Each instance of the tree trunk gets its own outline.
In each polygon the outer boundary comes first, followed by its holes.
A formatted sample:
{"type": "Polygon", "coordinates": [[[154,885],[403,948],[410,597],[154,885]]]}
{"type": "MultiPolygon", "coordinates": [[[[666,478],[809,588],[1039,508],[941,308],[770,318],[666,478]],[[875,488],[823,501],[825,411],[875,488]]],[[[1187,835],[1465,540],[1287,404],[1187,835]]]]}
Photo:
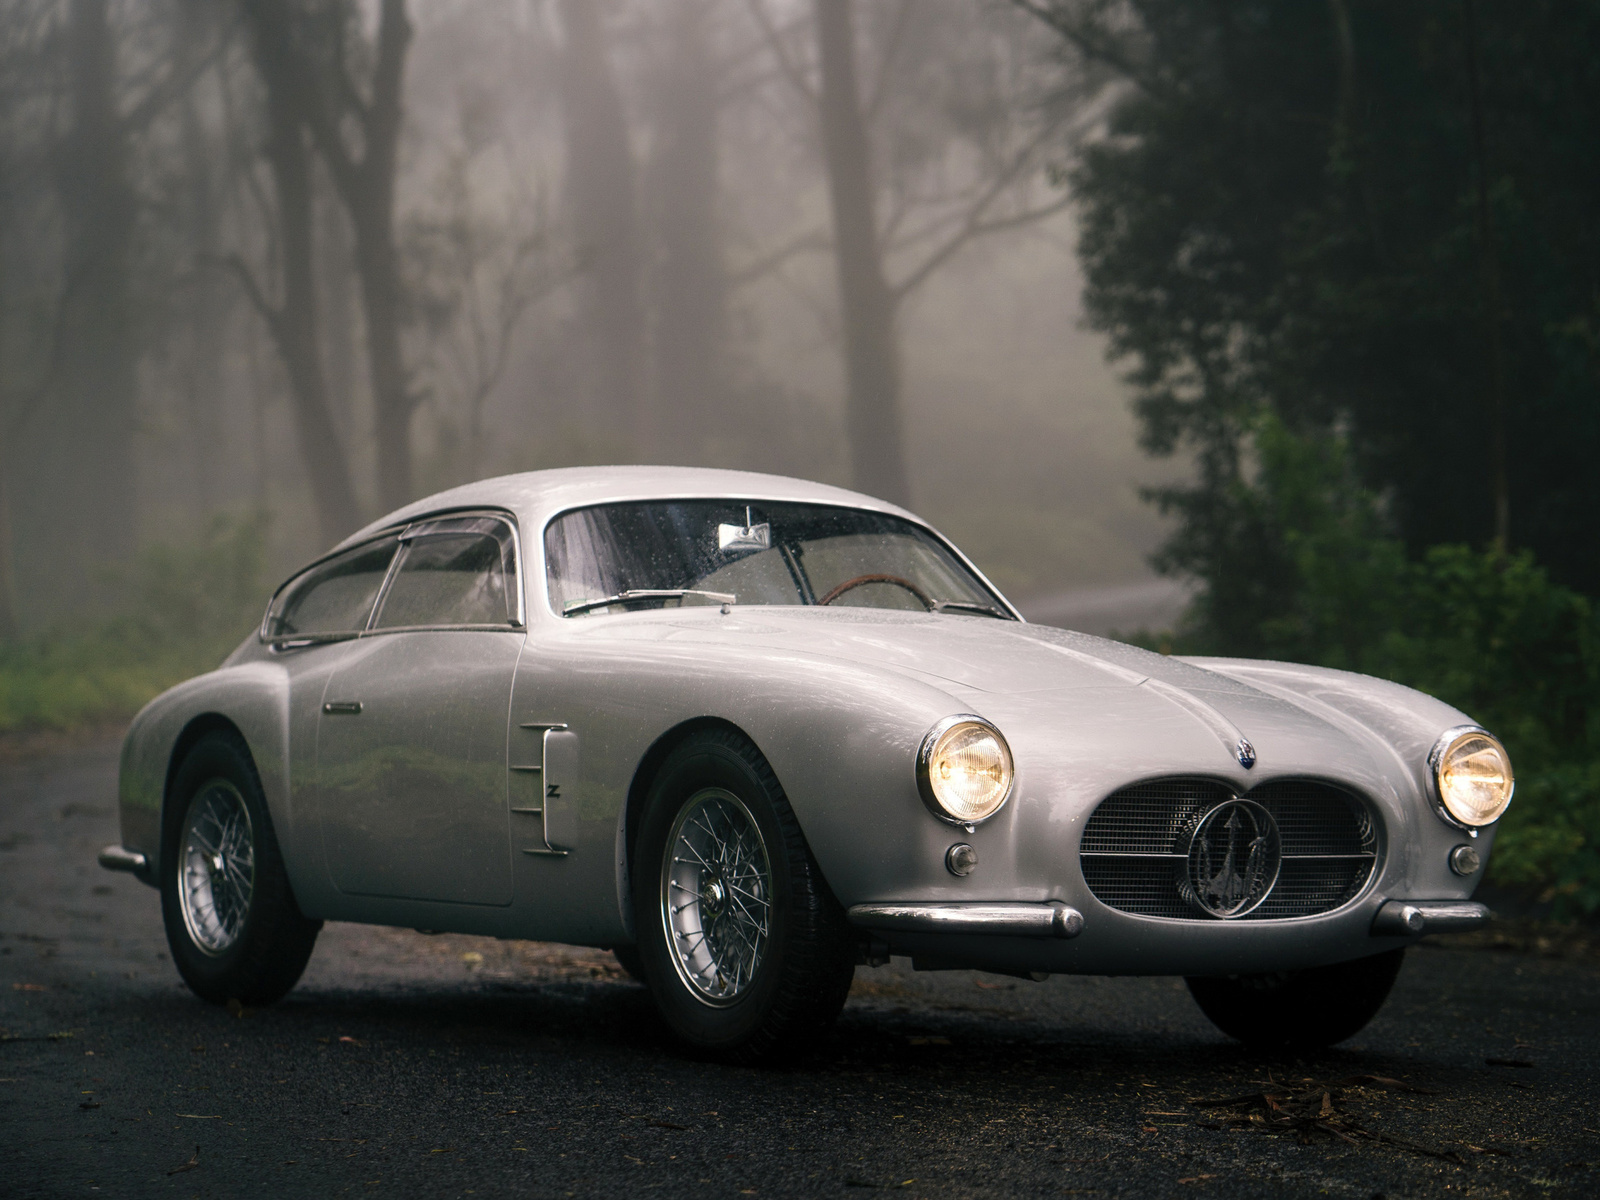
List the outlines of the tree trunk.
{"type": "Polygon", "coordinates": [[[310,478],[324,544],[332,545],[360,525],[360,516],[346,459],[332,419],[322,366],[314,265],[313,210],[309,159],[304,133],[291,102],[269,90],[270,138],[267,151],[277,192],[282,253],[283,298],[273,323],[273,332],[290,381],[295,410],[297,440],[310,478]]]}
{"type": "Polygon", "coordinates": [[[578,264],[586,276],[584,324],[595,370],[595,387],[589,419],[596,426],[619,430],[636,445],[649,445],[654,422],[648,420],[640,394],[643,333],[634,167],[621,98],[611,70],[600,12],[592,0],[562,0],[561,13],[565,42],[561,58],[560,83],[563,103],[567,201],[578,251],[578,264]]]}
{"type": "Polygon", "coordinates": [[[254,297],[266,318],[290,382],[297,440],[310,481],[324,544],[333,544],[361,524],[348,466],[331,417],[320,353],[317,296],[314,268],[313,205],[309,157],[289,28],[261,5],[246,6],[253,23],[255,61],[265,86],[269,133],[265,149],[277,196],[283,293],[281,304],[273,308],[263,296],[254,297]]]}
{"type": "Polygon", "coordinates": [[[119,561],[130,555],[137,531],[135,460],[138,349],[130,271],[138,213],[137,196],[128,181],[124,133],[116,103],[116,51],[105,0],[72,0],[66,30],[72,121],[56,155],[56,185],[65,224],[65,266],[60,318],[61,362],[53,406],[44,423],[44,476],[53,484],[50,505],[55,536],[72,544],[85,559],[58,564],[67,577],[50,580],[49,591],[82,598],[85,565],[119,561]]]}
{"type": "MultiPolygon", "coordinates": [[[[201,271],[191,280],[186,293],[189,343],[182,378],[197,512],[204,514],[217,507],[229,474],[224,458],[220,407],[228,309],[223,289],[228,283],[213,272],[201,271]]],[[[218,251],[220,216],[215,167],[220,155],[205,130],[198,96],[185,97],[182,115],[182,135],[188,198],[188,239],[201,255],[213,259],[218,251]]]]}
{"type": "Polygon", "coordinates": [[[709,38],[710,10],[706,0],[674,0],[667,17],[667,59],[655,86],[656,148],[649,179],[658,259],[652,282],[653,315],[652,348],[654,410],[661,415],[661,449],[670,460],[691,461],[703,453],[723,414],[719,365],[725,299],[716,210],[718,187],[718,79],[709,38]]]}
{"type": "Polygon", "coordinates": [[[850,0],[814,0],[821,75],[821,124],[828,175],[843,333],[847,389],[847,425],[855,487],[896,503],[910,504],[904,459],[894,294],[886,282],[876,226],[870,156],[856,76],[854,33],[850,0]]]}
{"type": "MultiPolygon", "coordinates": [[[[377,58],[370,97],[364,110],[362,159],[351,170],[332,163],[356,237],[355,255],[364,306],[369,376],[376,424],[378,487],[381,507],[388,511],[413,500],[410,426],[415,407],[404,363],[401,340],[404,300],[394,228],[395,182],[398,143],[402,122],[404,65],[412,30],[406,15],[405,0],[383,0],[377,42],[377,58]]],[[[325,140],[321,147],[326,158],[336,152],[325,140]]]]}

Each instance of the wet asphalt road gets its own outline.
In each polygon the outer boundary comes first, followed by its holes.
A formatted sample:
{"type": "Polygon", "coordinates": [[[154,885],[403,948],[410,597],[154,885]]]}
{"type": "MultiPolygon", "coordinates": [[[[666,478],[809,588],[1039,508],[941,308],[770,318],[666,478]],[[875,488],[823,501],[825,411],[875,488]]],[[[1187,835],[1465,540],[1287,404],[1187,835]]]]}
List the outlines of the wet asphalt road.
{"type": "Polygon", "coordinates": [[[98,870],[93,852],[116,837],[112,744],[0,767],[0,1196],[526,1196],[865,1197],[889,1188],[904,1196],[1589,1196],[1600,1194],[1600,971],[1591,961],[1446,947],[1413,950],[1387,1009],[1352,1043],[1309,1059],[1260,1058],[1215,1034],[1176,980],[1058,978],[1039,985],[966,972],[917,975],[902,966],[862,970],[838,1031],[805,1065],[767,1072],[696,1061],[668,1038],[644,996],[604,952],[342,925],[327,926],[303,983],[276,1008],[235,1014],[199,1002],[182,987],[164,951],[157,893],[132,879],[98,870]],[[1316,1124],[1276,1125],[1262,1102],[1202,1108],[1191,1101],[1265,1092],[1316,1124]]]}

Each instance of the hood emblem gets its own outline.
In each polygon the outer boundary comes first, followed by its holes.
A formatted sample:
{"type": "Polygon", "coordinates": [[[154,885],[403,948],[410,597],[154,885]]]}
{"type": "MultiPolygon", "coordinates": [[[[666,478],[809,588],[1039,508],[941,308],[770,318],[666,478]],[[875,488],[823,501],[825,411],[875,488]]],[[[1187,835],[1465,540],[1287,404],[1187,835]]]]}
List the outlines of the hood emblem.
{"type": "Polygon", "coordinates": [[[1246,738],[1241,736],[1235,749],[1236,758],[1242,767],[1247,770],[1251,769],[1255,764],[1257,755],[1252,743],[1246,738]]]}
{"type": "Polygon", "coordinates": [[[1222,920],[1242,917],[1260,905],[1277,881],[1282,861],[1280,834],[1271,812],[1255,801],[1232,799],[1210,809],[1194,827],[1178,886],[1186,901],[1203,915],[1222,920]]]}

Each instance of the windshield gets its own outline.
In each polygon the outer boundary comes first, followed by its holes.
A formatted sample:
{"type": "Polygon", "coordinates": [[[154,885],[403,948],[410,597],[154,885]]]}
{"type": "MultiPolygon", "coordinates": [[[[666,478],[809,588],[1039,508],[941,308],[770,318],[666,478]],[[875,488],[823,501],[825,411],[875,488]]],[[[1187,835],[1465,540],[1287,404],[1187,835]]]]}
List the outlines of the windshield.
{"type": "Polygon", "coordinates": [[[570,617],[620,612],[649,607],[734,603],[741,605],[825,605],[942,612],[1013,619],[1004,602],[931,533],[914,523],[885,514],[831,506],[762,501],[690,500],[602,505],[568,512],[548,525],[545,538],[549,594],[554,610],[570,617]]]}

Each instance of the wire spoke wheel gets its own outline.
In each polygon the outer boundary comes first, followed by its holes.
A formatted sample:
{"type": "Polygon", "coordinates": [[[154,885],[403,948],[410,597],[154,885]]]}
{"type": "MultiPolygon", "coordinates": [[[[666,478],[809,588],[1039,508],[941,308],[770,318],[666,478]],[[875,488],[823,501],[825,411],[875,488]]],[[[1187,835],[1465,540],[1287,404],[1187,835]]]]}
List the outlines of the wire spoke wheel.
{"type": "Polygon", "coordinates": [[[189,807],[180,836],[178,893],[184,923],[195,946],[207,955],[219,955],[230,949],[240,937],[249,915],[256,882],[255,836],[248,808],[237,787],[226,779],[212,779],[198,789],[189,807]]]}
{"type": "Polygon", "coordinates": [[[756,819],[740,799],[723,788],[707,788],[693,794],[679,812],[667,838],[661,881],[660,911],[675,969],[696,999],[718,1008],[736,1002],[749,990],[765,958],[772,930],[772,885],[770,859],[756,819]]]}

